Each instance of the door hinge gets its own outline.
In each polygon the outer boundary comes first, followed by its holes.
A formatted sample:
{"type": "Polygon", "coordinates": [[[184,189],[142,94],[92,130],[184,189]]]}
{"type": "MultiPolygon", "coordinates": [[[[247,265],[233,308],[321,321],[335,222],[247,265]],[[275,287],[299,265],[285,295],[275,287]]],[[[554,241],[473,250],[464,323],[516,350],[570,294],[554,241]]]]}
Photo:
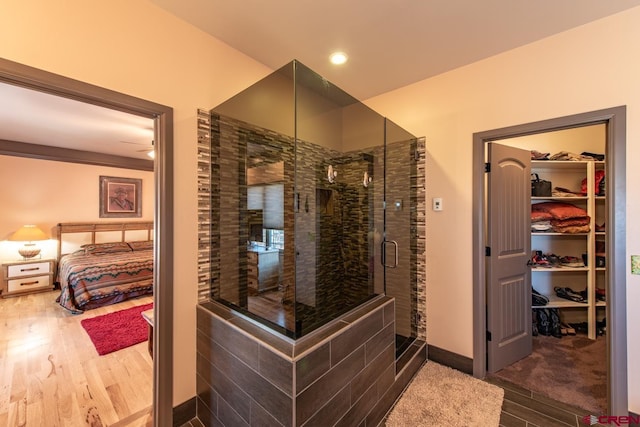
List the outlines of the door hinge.
{"type": "Polygon", "coordinates": [[[484,166],[484,172],[486,173],[491,172],[491,164],[488,162],[486,162],[484,166]]]}
{"type": "Polygon", "coordinates": [[[492,335],[490,331],[486,331],[486,337],[487,341],[492,341],[492,335]]]}
{"type": "Polygon", "coordinates": [[[486,248],[485,246],[485,256],[491,256],[491,248],[487,246],[486,248]]]}

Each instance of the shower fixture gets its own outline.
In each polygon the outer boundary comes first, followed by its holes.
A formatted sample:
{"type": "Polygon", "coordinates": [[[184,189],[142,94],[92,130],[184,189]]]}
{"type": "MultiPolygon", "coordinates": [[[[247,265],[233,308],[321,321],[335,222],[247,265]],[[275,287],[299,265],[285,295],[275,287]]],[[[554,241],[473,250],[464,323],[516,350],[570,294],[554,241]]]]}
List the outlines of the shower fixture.
{"type": "Polygon", "coordinates": [[[368,187],[369,183],[372,182],[372,178],[367,171],[364,172],[363,181],[363,185],[365,188],[368,187]]]}
{"type": "Polygon", "coordinates": [[[328,168],[327,173],[327,177],[329,182],[332,183],[334,182],[336,177],[337,177],[337,171],[334,170],[332,165],[329,165],[328,168]]]}

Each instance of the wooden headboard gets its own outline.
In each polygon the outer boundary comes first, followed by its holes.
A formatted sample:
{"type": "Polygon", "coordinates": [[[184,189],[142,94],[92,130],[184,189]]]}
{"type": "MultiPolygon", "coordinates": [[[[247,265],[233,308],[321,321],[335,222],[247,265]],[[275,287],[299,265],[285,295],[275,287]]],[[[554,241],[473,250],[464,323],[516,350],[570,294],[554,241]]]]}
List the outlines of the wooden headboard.
{"type": "Polygon", "coordinates": [[[59,223],[56,228],[58,243],[57,252],[58,262],[61,256],[75,251],[85,244],[153,240],[154,221],[133,221],[131,222],[112,222],[90,223],[59,223]]]}

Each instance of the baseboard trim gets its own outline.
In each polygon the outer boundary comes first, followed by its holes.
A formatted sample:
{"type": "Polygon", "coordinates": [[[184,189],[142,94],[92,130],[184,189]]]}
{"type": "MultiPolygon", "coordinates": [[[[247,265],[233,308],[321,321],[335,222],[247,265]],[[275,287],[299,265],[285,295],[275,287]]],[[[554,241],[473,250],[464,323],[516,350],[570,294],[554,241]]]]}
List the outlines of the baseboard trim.
{"type": "Polygon", "coordinates": [[[173,408],[173,427],[178,427],[183,425],[187,423],[191,420],[196,417],[196,397],[192,397],[192,398],[173,408]]]}
{"type": "Polygon", "coordinates": [[[435,362],[458,370],[473,376],[473,359],[440,348],[432,345],[427,345],[427,359],[435,362]]]}

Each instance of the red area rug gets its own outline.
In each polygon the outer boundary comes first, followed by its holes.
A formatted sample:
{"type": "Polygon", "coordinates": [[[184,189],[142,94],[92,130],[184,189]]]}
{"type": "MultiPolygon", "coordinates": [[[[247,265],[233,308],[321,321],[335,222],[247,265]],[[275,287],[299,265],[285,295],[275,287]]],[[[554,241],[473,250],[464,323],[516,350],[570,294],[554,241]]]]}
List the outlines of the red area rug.
{"type": "Polygon", "coordinates": [[[142,312],[153,308],[153,303],[142,305],[104,315],[82,320],[81,324],[87,332],[95,347],[99,355],[104,355],[139,343],[147,340],[148,336],[148,324],[141,314],[142,312]]]}

